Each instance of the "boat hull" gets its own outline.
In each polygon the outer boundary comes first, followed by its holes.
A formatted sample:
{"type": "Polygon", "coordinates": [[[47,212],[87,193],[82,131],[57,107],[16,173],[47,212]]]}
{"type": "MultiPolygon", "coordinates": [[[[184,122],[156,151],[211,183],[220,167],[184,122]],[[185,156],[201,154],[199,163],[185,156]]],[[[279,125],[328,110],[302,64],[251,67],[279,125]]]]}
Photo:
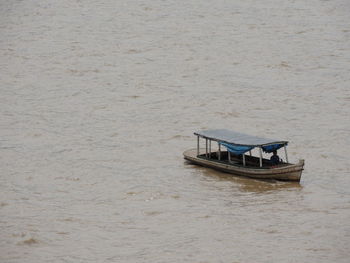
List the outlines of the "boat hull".
{"type": "MultiPolygon", "coordinates": [[[[228,163],[230,162],[219,161],[216,159],[205,158],[197,156],[197,149],[190,149],[183,153],[185,159],[195,164],[203,166],[208,167],[228,173],[239,176],[243,176],[258,179],[271,179],[287,181],[300,181],[301,176],[304,165],[304,160],[299,160],[298,164],[286,164],[279,166],[263,168],[258,167],[254,168],[250,168],[245,166],[234,164],[228,163]]],[[[200,155],[204,153],[201,151],[200,155]]]]}

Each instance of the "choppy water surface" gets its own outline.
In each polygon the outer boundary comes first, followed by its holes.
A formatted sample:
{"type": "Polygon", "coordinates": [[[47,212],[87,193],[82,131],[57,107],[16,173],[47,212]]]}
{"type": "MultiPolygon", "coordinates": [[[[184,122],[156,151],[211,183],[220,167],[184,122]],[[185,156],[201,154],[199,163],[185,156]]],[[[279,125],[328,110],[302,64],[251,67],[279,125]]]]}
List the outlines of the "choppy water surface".
{"type": "Polygon", "coordinates": [[[0,262],[350,262],[350,172],[349,168],[350,130],[350,3],[344,0],[236,1],[157,1],[17,1],[3,0],[0,7],[0,262]],[[187,164],[182,157],[182,151],[197,145],[192,132],[203,128],[226,128],[261,136],[290,140],[289,159],[295,161],[304,157],[306,166],[301,183],[266,182],[236,177],[187,164]]]}

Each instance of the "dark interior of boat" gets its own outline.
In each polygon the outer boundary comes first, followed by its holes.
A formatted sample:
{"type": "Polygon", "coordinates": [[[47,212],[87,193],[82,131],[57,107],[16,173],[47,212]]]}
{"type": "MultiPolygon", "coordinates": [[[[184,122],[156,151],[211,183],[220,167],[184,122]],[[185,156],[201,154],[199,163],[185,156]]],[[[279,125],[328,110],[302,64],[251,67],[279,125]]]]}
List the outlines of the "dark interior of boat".
{"type": "MultiPolygon", "coordinates": [[[[208,159],[213,161],[213,160],[218,162],[227,163],[229,162],[228,157],[228,153],[227,151],[223,151],[221,152],[220,161],[219,158],[218,152],[214,152],[206,154],[202,154],[198,156],[199,158],[208,159]]],[[[245,167],[258,168],[260,168],[260,158],[255,156],[245,155],[245,167]]],[[[242,155],[236,155],[232,153],[230,153],[230,160],[231,160],[230,164],[238,166],[243,166],[243,159],[242,155]]],[[[263,158],[262,161],[262,168],[267,168],[276,167],[276,165],[272,165],[269,159],[263,158]]],[[[277,165],[278,166],[284,166],[289,164],[283,162],[277,165]]]]}

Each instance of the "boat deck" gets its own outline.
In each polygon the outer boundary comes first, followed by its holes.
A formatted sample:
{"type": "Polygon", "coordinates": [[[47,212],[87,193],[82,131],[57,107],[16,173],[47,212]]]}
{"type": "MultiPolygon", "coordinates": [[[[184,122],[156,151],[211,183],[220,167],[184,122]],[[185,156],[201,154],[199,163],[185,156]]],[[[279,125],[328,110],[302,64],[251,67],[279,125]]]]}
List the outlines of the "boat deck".
{"type": "Polygon", "coordinates": [[[219,157],[218,152],[212,152],[210,155],[209,152],[206,156],[205,149],[200,149],[199,155],[197,157],[197,149],[192,149],[187,151],[186,150],[186,154],[194,158],[200,158],[200,159],[213,161],[219,163],[232,165],[234,166],[257,169],[268,169],[281,167],[285,167],[291,165],[290,163],[281,163],[277,165],[271,165],[270,160],[263,158],[262,161],[262,167],[260,167],[260,162],[258,157],[251,156],[247,155],[245,155],[245,167],[243,164],[243,159],[241,155],[235,155],[231,153],[230,157],[231,161],[229,163],[228,156],[228,152],[226,151],[221,151],[220,159],[219,161],[219,157]]]}

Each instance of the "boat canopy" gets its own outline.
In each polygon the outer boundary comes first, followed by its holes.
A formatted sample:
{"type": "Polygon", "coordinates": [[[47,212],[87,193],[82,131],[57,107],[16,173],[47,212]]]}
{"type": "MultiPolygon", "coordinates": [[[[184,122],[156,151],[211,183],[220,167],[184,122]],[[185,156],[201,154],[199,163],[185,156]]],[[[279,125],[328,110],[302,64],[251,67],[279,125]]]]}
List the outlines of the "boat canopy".
{"type": "Polygon", "coordinates": [[[265,138],[261,137],[253,136],[237,132],[224,129],[214,129],[212,130],[205,130],[193,133],[196,135],[207,139],[216,141],[220,144],[224,146],[231,152],[237,154],[242,154],[256,147],[262,148],[264,152],[268,152],[269,153],[274,151],[288,144],[288,141],[278,140],[265,138]]]}

